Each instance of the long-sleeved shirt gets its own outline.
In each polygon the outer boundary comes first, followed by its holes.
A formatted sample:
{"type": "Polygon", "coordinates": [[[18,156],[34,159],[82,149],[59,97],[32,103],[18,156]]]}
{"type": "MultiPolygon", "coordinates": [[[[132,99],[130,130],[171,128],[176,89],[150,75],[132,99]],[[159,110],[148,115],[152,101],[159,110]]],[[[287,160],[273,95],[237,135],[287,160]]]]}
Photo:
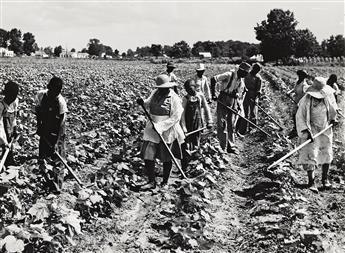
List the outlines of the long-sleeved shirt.
{"type": "Polygon", "coordinates": [[[242,98],[243,96],[244,91],[245,87],[244,80],[243,78],[238,78],[237,73],[237,69],[235,69],[215,76],[214,77],[217,83],[216,84],[215,90],[219,92],[224,92],[228,94],[230,94],[234,92],[238,93],[239,98],[242,98]],[[229,85],[230,80],[231,84],[229,85]]]}
{"type": "Polygon", "coordinates": [[[211,99],[211,95],[210,88],[209,86],[207,77],[203,75],[201,78],[196,75],[194,79],[196,84],[196,91],[198,92],[202,92],[207,100],[211,99]]]}
{"type": "Polygon", "coordinates": [[[244,79],[245,86],[247,90],[246,92],[246,96],[247,96],[250,98],[256,98],[258,94],[259,93],[261,92],[262,84],[262,79],[260,75],[253,75],[249,73],[244,79]]]}
{"type": "MultiPolygon", "coordinates": [[[[158,94],[158,90],[154,90],[148,98],[144,100],[144,104],[151,116],[156,128],[157,129],[162,132],[162,136],[165,142],[169,144],[173,143],[176,139],[180,144],[184,142],[184,134],[182,129],[179,123],[183,112],[183,109],[180,97],[171,89],[170,89],[168,94],[163,97],[158,94]]],[[[161,141],[158,135],[154,129],[150,121],[148,121],[144,130],[143,140],[158,143],[161,141]]]]}

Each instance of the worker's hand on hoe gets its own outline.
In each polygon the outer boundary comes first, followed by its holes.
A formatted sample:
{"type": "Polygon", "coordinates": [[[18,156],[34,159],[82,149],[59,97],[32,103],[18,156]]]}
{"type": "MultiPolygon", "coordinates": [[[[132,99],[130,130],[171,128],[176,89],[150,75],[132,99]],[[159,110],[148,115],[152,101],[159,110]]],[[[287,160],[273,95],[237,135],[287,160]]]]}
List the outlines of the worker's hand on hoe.
{"type": "Polygon", "coordinates": [[[308,129],[306,129],[302,131],[303,137],[304,139],[311,140],[312,143],[314,140],[313,136],[310,130],[308,129]]]}
{"type": "Polygon", "coordinates": [[[217,96],[216,95],[212,95],[212,99],[213,101],[217,101],[217,96]]]}
{"type": "Polygon", "coordinates": [[[139,98],[135,101],[141,106],[145,105],[144,104],[144,100],[141,98],[139,98]]]}
{"type": "Polygon", "coordinates": [[[207,129],[212,129],[212,124],[210,123],[207,124],[207,129]]]}
{"type": "Polygon", "coordinates": [[[331,120],[330,123],[331,125],[332,123],[333,127],[335,127],[340,123],[336,120],[331,120]]]}

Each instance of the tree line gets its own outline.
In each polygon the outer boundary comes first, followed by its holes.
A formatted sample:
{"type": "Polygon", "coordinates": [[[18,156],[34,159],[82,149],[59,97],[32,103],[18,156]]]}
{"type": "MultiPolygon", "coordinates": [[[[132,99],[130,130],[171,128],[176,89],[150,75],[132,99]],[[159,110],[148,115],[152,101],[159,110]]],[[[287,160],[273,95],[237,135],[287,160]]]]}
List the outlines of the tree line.
{"type": "Polygon", "coordinates": [[[264,20],[254,28],[256,35],[256,39],[260,41],[260,51],[264,58],[264,61],[275,61],[282,60],[285,64],[291,56],[300,57],[311,57],[315,56],[330,57],[336,57],[345,56],[345,39],[343,35],[330,36],[330,38],[322,41],[321,46],[314,35],[309,29],[296,29],[298,22],[294,17],[294,13],[289,10],[285,11],[281,9],[274,9],[269,12],[266,20],[264,20]]]}
{"type": "Polygon", "coordinates": [[[20,55],[24,54],[29,55],[33,52],[37,51],[38,47],[36,41],[35,42],[35,37],[32,33],[28,32],[22,34],[21,30],[14,28],[9,31],[0,28],[0,47],[9,48],[7,49],[12,50],[15,54],[20,55]]]}
{"type": "MultiPolygon", "coordinates": [[[[170,57],[181,58],[198,57],[200,52],[210,52],[213,57],[239,57],[246,59],[259,53],[263,55],[265,61],[277,61],[281,60],[286,64],[291,56],[300,57],[312,57],[316,56],[329,57],[336,57],[345,56],[345,39],[343,35],[330,36],[330,38],[323,40],[321,45],[317,40],[314,34],[308,29],[296,29],[298,22],[295,18],[293,12],[280,9],[273,9],[268,13],[267,18],[256,25],[254,29],[259,44],[231,40],[225,41],[198,41],[191,47],[187,42],[183,40],[172,45],[151,44],[151,46],[147,46],[137,47],[136,50],[129,49],[121,54],[122,57],[157,57],[165,55],[170,57]]],[[[35,36],[30,31],[23,34],[19,29],[15,28],[9,31],[0,28],[0,47],[8,48],[18,55],[24,54],[29,55],[34,52],[40,50],[44,51],[47,55],[58,57],[63,50],[62,46],[39,48],[35,40],[35,36]]],[[[99,39],[93,37],[80,52],[86,52],[92,56],[106,56],[119,57],[120,53],[118,49],[113,50],[112,47],[101,43],[99,39]]],[[[70,51],[75,52],[74,48],[70,51]]]]}

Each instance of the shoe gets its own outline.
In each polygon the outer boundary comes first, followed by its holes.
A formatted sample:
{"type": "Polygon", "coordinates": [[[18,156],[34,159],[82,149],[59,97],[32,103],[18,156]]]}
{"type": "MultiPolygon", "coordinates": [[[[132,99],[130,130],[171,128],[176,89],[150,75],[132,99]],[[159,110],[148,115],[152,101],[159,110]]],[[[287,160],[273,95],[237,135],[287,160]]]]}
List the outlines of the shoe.
{"type": "Polygon", "coordinates": [[[140,188],[142,189],[140,190],[145,190],[143,191],[148,190],[152,190],[156,188],[156,182],[149,182],[140,188]]]}

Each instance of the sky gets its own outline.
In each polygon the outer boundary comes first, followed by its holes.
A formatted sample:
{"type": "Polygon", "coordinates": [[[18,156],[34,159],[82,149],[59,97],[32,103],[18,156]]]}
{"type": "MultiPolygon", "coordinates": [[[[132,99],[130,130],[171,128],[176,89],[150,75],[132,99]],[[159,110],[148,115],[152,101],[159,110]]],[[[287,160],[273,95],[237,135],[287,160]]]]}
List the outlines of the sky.
{"type": "Polygon", "coordinates": [[[37,42],[40,47],[63,45],[69,49],[73,48],[80,50],[86,46],[90,38],[97,38],[104,44],[123,52],[130,48],[135,50],[138,46],[149,46],[154,43],[165,45],[172,45],[176,42],[184,40],[192,46],[196,41],[238,40],[256,43],[254,27],[266,18],[271,9],[278,8],[293,11],[298,22],[297,29],[309,28],[317,38],[319,42],[330,37],[331,35],[344,34],[344,1],[335,0],[327,1],[293,1],[271,0],[267,1],[253,0],[249,1],[213,0],[146,0],[37,0],[0,0],[0,27],[6,30],[18,28],[23,32],[30,32],[34,34],[37,42]]]}

